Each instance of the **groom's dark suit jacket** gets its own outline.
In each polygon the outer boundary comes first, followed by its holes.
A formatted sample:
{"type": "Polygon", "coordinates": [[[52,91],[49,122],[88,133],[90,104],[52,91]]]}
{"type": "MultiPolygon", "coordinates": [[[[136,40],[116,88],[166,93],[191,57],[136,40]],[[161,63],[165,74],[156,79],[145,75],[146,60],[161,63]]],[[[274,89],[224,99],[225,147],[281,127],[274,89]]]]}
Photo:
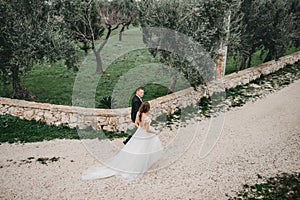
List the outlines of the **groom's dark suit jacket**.
{"type": "Polygon", "coordinates": [[[132,99],[131,116],[132,121],[134,124],[136,117],[137,113],[142,102],[138,96],[136,94],[132,99]]]}

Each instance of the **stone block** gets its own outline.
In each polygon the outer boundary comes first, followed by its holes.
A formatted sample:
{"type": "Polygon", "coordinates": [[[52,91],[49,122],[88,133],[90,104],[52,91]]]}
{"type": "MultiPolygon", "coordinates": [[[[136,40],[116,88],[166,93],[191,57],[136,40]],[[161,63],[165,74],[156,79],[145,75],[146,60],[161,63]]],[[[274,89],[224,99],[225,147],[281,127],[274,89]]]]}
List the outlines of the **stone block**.
{"type": "Polygon", "coordinates": [[[68,124],[70,120],[69,117],[69,115],[65,113],[61,113],[61,123],[66,124],[68,124]]]}
{"type": "Polygon", "coordinates": [[[24,111],[24,118],[27,120],[32,120],[35,114],[35,111],[33,110],[27,110],[29,111],[24,111]]]}
{"type": "Polygon", "coordinates": [[[15,107],[9,107],[8,110],[8,114],[14,114],[15,112],[15,107]]]}
{"type": "Polygon", "coordinates": [[[23,107],[19,107],[15,109],[14,114],[14,115],[18,116],[22,116],[23,118],[24,114],[23,116],[24,110],[24,108],[23,107]]]}
{"type": "Polygon", "coordinates": [[[75,123],[79,120],[78,119],[77,115],[72,114],[71,116],[70,114],[70,123],[75,123]]]}

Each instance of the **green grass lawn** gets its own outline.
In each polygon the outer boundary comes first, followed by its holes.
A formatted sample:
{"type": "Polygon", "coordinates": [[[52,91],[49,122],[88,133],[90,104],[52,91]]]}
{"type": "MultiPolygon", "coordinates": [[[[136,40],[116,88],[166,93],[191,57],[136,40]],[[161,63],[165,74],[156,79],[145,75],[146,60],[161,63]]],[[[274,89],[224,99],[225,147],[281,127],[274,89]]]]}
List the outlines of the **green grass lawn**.
{"type": "Polygon", "coordinates": [[[35,65],[31,71],[23,77],[23,83],[26,88],[36,96],[34,101],[42,102],[46,102],[54,104],[71,105],[72,93],[72,89],[76,73],[71,69],[66,68],[62,63],[57,63],[53,65],[49,65],[45,64],[35,65]]]}
{"type": "Polygon", "coordinates": [[[123,132],[121,133],[117,133],[109,131],[93,130],[92,128],[88,128],[80,131],[80,138],[77,129],[61,125],[59,126],[52,125],[48,125],[44,122],[32,120],[27,120],[21,119],[17,117],[8,115],[0,115],[0,144],[5,142],[12,143],[17,143],[38,142],[47,140],[62,139],[92,139],[96,138],[101,139],[108,139],[124,137],[129,134],[123,132]]]}
{"type": "Polygon", "coordinates": [[[78,133],[77,133],[76,129],[70,129],[69,127],[59,126],[49,126],[42,122],[37,122],[33,120],[29,121],[27,120],[23,120],[17,117],[6,115],[0,115],[0,143],[8,142],[11,143],[37,142],[40,141],[58,139],[79,139],[78,133]]]}
{"type": "MultiPolygon", "coordinates": [[[[40,102],[48,102],[53,104],[72,105],[73,86],[76,74],[72,69],[68,69],[61,63],[57,63],[54,65],[41,64],[33,66],[35,67],[23,77],[22,82],[27,89],[36,96],[35,99],[28,99],[40,102]]],[[[146,62],[152,62],[153,58],[147,50],[139,50],[131,53],[120,58],[111,65],[100,78],[97,88],[95,100],[96,102],[96,107],[98,107],[100,100],[108,96],[111,96],[116,84],[122,75],[126,74],[130,70],[146,62]]],[[[145,93],[144,100],[150,100],[167,94],[167,88],[153,82],[141,86],[145,86],[145,93]]],[[[134,92],[135,88],[131,88],[131,97],[134,92]]],[[[130,106],[128,101],[128,106],[130,106]]]]}

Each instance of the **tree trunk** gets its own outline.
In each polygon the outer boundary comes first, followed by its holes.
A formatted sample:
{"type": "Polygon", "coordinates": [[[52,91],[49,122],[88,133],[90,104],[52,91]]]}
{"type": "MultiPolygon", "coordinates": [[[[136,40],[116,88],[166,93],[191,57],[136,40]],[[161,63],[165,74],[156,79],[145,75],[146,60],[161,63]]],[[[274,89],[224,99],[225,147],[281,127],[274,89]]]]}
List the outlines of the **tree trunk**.
{"type": "Polygon", "coordinates": [[[122,37],[125,29],[125,26],[123,26],[120,31],[119,34],[119,41],[122,41],[122,37]]]}
{"type": "Polygon", "coordinates": [[[271,51],[269,51],[266,57],[263,62],[267,62],[272,60],[273,56],[273,52],[271,51]]]}
{"type": "Polygon", "coordinates": [[[246,61],[247,59],[246,55],[242,55],[241,64],[240,65],[240,69],[238,70],[244,70],[246,65],[246,61]]]}
{"type": "Polygon", "coordinates": [[[96,50],[94,42],[92,44],[92,49],[94,53],[96,58],[97,66],[96,73],[100,74],[99,75],[103,74],[103,69],[102,60],[100,54],[101,51],[106,44],[110,36],[112,31],[118,28],[119,24],[113,28],[112,28],[110,24],[107,29],[108,29],[108,31],[105,39],[102,43],[98,49],[99,50],[96,50]]]}
{"type": "Polygon", "coordinates": [[[88,55],[88,51],[90,48],[88,44],[88,42],[83,42],[83,46],[84,45],[81,49],[84,51],[86,56],[88,55]]]}
{"type": "Polygon", "coordinates": [[[123,24],[123,25],[119,33],[119,41],[122,41],[123,34],[125,30],[126,26],[128,30],[129,28],[130,23],[131,25],[131,20],[127,22],[123,24]]]}
{"type": "Polygon", "coordinates": [[[249,57],[247,67],[250,68],[251,66],[252,58],[252,54],[251,52],[249,56],[248,59],[249,57]]]}
{"type": "Polygon", "coordinates": [[[101,58],[100,53],[97,52],[95,48],[93,48],[93,51],[95,55],[96,59],[97,66],[96,71],[96,73],[101,74],[99,75],[103,74],[103,69],[102,62],[101,58]]]}
{"type": "Polygon", "coordinates": [[[20,99],[29,98],[34,98],[34,96],[28,92],[28,90],[22,86],[21,85],[19,75],[19,68],[18,66],[14,66],[12,69],[12,76],[13,92],[13,96],[11,97],[20,99]]]}
{"type": "Polygon", "coordinates": [[[178,77],[177,73],[173,75],[172,78],[171,82],[168,88],[168,94],[174,93],[176,82],[177,84],[177,79],[178,77]]]}
{"type": "Polygon", "coordinates": [[[12,69],[12,76],[13,92],[13,98],[19,98],[21,95],[22,88],[20,84],[19,73],[19,67],[15,66],[12,69]]]}
{"type": "Polygon", "coordinates": [[[216,64],[217,62],[216,71],[216,78],[220,79],[221,77],[222,79],[223,73],[223,60],[224,54],[221,52],[219,52],[217,60],[216,64]]]}
{"type": "Polygon", "coordinates": [[[8,85],[9,85],[7,80],[8,76],[8,74],[6,70],[2,70],[2,72],[1,83],[3,88],[4,96],[8,96],[10,95],[9,92],[8,85]]]}
{"type": "Polygon", "coordinates": [[[97,50],[95,46],[95,42],[93,39],[92,44],[92,49],[96,58],[97,65],[96,72],[96,73],[100,75],[103,74],[104,70],[103,72],[103,66],[102,62],[101,55],[100,56],[101,51],[106,44],[111,34],[111,32],[119,27],[119,25],[120,24],[116,25],[113,29],[111,25],[108,25],[107,30],[108,28],[108,31],[106,35],[106,37],[98,49],[97,50]]]}

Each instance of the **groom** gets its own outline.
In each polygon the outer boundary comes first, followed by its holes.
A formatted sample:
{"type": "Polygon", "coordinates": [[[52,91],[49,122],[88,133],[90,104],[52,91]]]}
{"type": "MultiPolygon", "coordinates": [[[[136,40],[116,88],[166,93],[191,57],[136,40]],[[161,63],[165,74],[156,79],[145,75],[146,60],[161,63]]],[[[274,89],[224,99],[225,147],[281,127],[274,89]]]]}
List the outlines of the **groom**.
{"type": "MultiPolygon", "coordinates": [[[[132,97],[131,110],[131,119],[134,124],[135,122],[136,116],[140,106],[142,102],[142,98],[144,95],[144,89],[143,87],[139,87],[135,90],[135,94],[133,98],[132,97]]],[[[128,136],[126,140],[123,141],[124,144],[126,144],[130,139],[134,133],[135,131],[130,135],[128,136]]]]}

